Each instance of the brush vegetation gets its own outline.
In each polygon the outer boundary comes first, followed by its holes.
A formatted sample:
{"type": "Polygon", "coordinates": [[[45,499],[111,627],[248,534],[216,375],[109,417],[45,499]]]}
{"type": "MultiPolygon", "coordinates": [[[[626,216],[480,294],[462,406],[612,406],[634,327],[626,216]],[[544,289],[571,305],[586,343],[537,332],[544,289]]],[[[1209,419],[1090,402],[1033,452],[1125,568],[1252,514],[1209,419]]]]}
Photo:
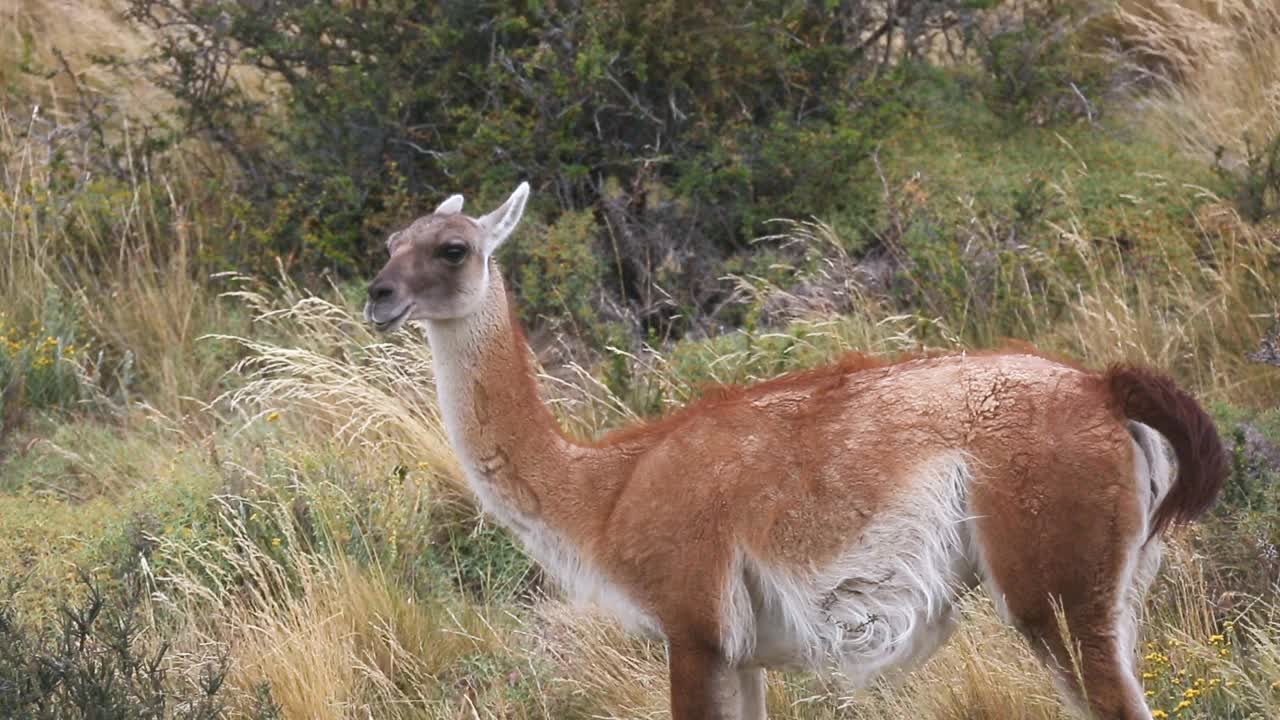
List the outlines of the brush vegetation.
{"type": "MultiPolygon", "coordinates": [[[[1085,9],[1040,2],[771,2],[714,6],[610,0],[577,8],[515,3],[214,3],[5,0],[0,14],[0,524],[0,716],[19,718],[642,718],[667,712],[663,647],[625,634],[603,616],[567,606],[506,533],[478,514],[446,441],[434,397],[430,351],[414,331],[375,337],[359,318],[366,271],[381,261],[383,236],[454,191],[483,207],[518,177],[532,179],[540,199],[504,260],[540,359],[545,392],[566,428],[584,437],[670,410],[712,383],[744,383],[825,362],[848,350],[880,354],[1026,343],[1096,366],[1123,359],[1165,368],[1209,405],[1232,454],[1232,476],[1217,507],[1200,524],[1178,531],[1146,609],[1139,667],[1154,717],[1239,720],[1280,717],[1280,371],[1266,362],[1280,301],[1280,16],[1263,1],[1127,0],[1085,9]]],[[[916,673],[851,694],[832,679],[773,673],[768,698],[771,718],[1068,718],[1044,671],[984,600],[972,599],[957,638],[916,673]]]]}

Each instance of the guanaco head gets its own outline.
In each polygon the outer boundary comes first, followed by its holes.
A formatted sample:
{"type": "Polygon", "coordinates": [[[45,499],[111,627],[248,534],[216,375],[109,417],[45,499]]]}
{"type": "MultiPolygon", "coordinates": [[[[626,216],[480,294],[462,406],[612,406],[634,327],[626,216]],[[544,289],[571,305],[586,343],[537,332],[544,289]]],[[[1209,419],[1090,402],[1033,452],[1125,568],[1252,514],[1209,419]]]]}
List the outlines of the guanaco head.
{"type": "Polygon", "coordinates": [[[464,317],[477,310],[490,285],[490,257],[515,228],[521,218],[529,192],[528,183],[521,183],[502,206],[478,219],[462,214],[463,196],[454,194],[440,204],[432,214],[419,218],[406,228],[389,236],[387,243],[390,259],[370,284],[364,312],[366,319],[382,332],[393,332],[409,320],[446,320],[464,317]]]}

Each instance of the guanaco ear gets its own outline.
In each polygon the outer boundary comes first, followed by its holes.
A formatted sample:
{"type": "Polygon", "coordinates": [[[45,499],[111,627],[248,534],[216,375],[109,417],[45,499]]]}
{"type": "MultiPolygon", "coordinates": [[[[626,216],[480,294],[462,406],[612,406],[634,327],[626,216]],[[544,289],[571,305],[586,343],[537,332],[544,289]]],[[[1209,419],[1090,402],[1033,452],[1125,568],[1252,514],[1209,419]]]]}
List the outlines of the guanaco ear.
{"type": "Polygon", "coordinates": [[[403,236],[403,231],[397,231],[392,233],[387,237],[386,246],[388,252],[393,252],[397,243],[403,236]]]}
{"type": "Polygon", "coordinates": [[[464,199],[461,194],[454,194],[445,200],[435,209],[434,214],[446,215],[459,213],[463,209],[464,199]]]}
{"type": "Polygon", "coordinates": [[[483,252],[486,257],[491,256],[513,231],[522,217],[529,191],[529,186],[527,182],[522,182],[503,205],[492,212],[482,217],[478,221],[484,233],[483,252]]]}

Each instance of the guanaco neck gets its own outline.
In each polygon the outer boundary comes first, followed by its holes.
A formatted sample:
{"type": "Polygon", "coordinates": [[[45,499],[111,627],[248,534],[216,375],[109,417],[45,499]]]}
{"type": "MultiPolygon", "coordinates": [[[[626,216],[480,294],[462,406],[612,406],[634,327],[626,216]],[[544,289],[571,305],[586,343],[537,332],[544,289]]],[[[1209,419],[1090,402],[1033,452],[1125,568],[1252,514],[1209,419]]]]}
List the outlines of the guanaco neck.
{"type": "Polygon", "coordinates": [[[590,518],[597,515],[597,506],[611,502],[618,482],[616,471],[600,451],[580,445],[566,437],[549,408],[542,402],[527,343],[512,313],[500,270],[491,262],[487,292],[477,311],[461,319],[426,322],[427,337],[433,353],[438,398],[449,439],[465,470],[472,487],[486,509],[519,532],[538,522],[584,542],[593,537],[590,518]]]}

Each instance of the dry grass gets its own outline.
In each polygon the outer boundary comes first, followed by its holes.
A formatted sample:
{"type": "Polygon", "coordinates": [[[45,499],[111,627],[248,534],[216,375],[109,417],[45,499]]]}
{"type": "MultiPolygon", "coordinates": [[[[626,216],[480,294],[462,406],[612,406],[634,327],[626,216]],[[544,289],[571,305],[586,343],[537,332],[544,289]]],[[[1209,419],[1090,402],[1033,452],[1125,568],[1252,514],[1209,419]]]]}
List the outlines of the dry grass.
{"type": "MultiPolygon", "coordinates": [[[[1074,716],[1061,702],[1043,668],[1017,634],[998,619],[986,598],[974,597],[964,607],[964,622],[949,644],[922,667],[901,678],[850,694],[838,684],[810,676],[770,673],[769,717],[786,719],[855,717],[878,720],[955,720],[992,719],[1065,720],[1074,716]]],[[[1254,608],[1249,621],[1216,622],[1214,605],[1199,574],[1202,562],[1178,551],[1165,580],[1155,592],[1159,599],[1145,621],[1144,659],[1140,664],[1154,709],[1182,718],[1271,717],[1280,709],[1280,645],[1275,608],[1254,608]],[[1174,711],[1186,697],[1191,697],[1181,711],[1174,711]]],[[[592,717],[617,718],[665,717],[666,681],[661,647],[621,635],[612,625],[555,604],[541,607],[539,656],[553,660],[554,684],[591,700],[587,706],[592,717]]]]}
{"type": "Polygon", "coordinates": [[[29,135],[31,122],[0,110],[0,171],[3,175],[0,191],[0,223],[7,240],[0,272],[0,286],[6,306],[11,309],[30,308],[32,312],[40,312],[47,289],[55,283],[50,275],[56,259],[56,251],[52,244],[41,240],[46,233],[46,220],[37,210],[40,192],[48,187],[47,161],[34,143],[24,140],[29,135]]]}
{"type": "Polygon", "coordinates": [[[234,368],[246,381],[220,399],[233,409],[243,411],[247,418],[283,418],[312,437],[336,438],[367,453],[395,452],[396,456],[411,458],[456,492],[464,492],[460,469],[448,443],[436,401],[430,353],[424,340],[407,331],[389,340],[376,339],[359,314],[335,302],[301,291],[285,280],[282,293],[268,295],[250,291],[235,293],[254,312],[256,336],[214,338],[241,344],[247,355],[234,368]]]}
{"type": "Polygon", "coordinates": [[[210,235],[220,230],[206,218],[214,211],[196,169],[173,163],[163,171],[130,166],[125,180],[95,179],[95,166],[84,156],[93,146],[77,136],[84,128],[61,128],[44,133],[33,123],[0,110],[0,231],[7,237],[0,269],[0,301],[24,322],[44,323],[49,312],[69,313],[105,354],[84,358],[86,371],[102,386],[110,386],[123,407],[138,399],[129,395],[140,379],[147,386],[146,404],[175,420],[189,416],[217,394],[217,378],[224,372],[229,359],[198,339],[207,332],[238,329],[243,312],[218,300],[218,282],[207,277],[197,262],[210,235]]]}
{"type": "MultiPolygon", "coordinates": [[[[667,686],[661,645],[624,635],[615,625],[552,601],[489,608],[452,598],[415,597],[379,564],[361,565],[330,548],[322,551],[297,528],[295,500],[273,499],[279,486],[304,499],[343,496],[348,487],[327,487],[304,468],[320,466],[334,439],[360,478],[394,457],[413,458],[427,466],[426,482],[442,491],[405,501],[388,494],[385,510],[456,498],[457,470],[443,436],[432,390],[429,351],[411,331],[384,341],[371,337],[354,310],[285,285],[280,291],[242,292],[236,298],[256,315],[254,337],[222,338],[244,347],[243,384],[218,405],[240,411],[246,440],[266,426],[282,432],[279,449],[301,469],[272,473],[252,442],[222,444],[222,467],[246,476],[247,489],[219,498],[221,534],[165,534],[155,555],[157,599],[188,621],[174,662],[200,665],[214,647],[230,653],[235,705],[246,713],[258,685],[268,682],[285,718],[476,718],[665,718],[667,686]]],[[[1044,672],[1015,634],[996,620],[987,602],[978,598],[966,607],[967,621],[951,644],[914,675],[855,693],[813,676],[773,674],[768,697],[773,718],[859,717],[881,720],[1003,718],[1062,720],[1067,717],[1044,672]]],[[[1090,262],[1100,276],[1066,323],[1046,328],[1044,337],[1087,349],[1093,362],[1136,353],[1159,362],[1177,358],[1222,334],[1232,308],[1256,302],[1246,273],[1199,274],[1165,295],[1145,287],[1130,301],[1119,266],[1090,262]]],[[[1185,718],[1247,717],[1216,714],[1223,707],[1276,708],[1274,683],[1280,659],[1271,626],[1240,626],[1250,639],[1248,651],[1224,659],[1211,639],[1218,627],[1213,600],[1193,569],[1199,560],[1181,555],[1171,581],[1160,589],[1146,636],[1160,648],[1178,647],[1170,664],[1219,682],[1185,718]]],[[[808,330],[786,353],[816,359],[849,346],[891,351],[920,344],[913,319],[887,315],[868,302],[846,319],[797,321],[808,330]]],[[[778,350],[764,336],[748,348],[722,352],[696,362],[734,380],[775,366],[778,350]]],[[[564,408],[608,426],[629,417],[628,404],[599,387],[576,394],[564,408]]],[[[653,355],[645,372],[675,395],[693,392],[679,365],[653,355]]],[[[1180,686],[1160,675],[1150,684],[1161,691],[1158,706],[1172,711],[1180,686]]],[[[336,532],[333,512],[315,512],[319,538],[336,532]]],[[[1245,267],[1254,249],[1243,247],[1234,261],[1245,267]]],[[[381,528],[400,527],[385,514],[372,519],[381,528]]],[[[1226,354],[1225,344],[1200,350],[1226,354]]]]}
{"type": "Polygon", "coordinates": [[[81,92],[90,93],[118,104],[130,104],[140,108],[156,108],[164,95],[139,74],[114,72],[92,62],[92,55],[115,56],[128,60],[140,59],[148,48],[148,38],[122,19],[123,0],[0,0],[0,73],[0,85],[15,91],[9,98],[24,98],[26,107],[21,110],[26,115],[37,103],[49,116],[62,117],[70,113],[81,92]]]}
{"type": "Polygon", "coordinates": [[[1280,133],[1280,6],[1269,0],[1120,0],[1114,15],[1114,32],[1124,45],[1136,51],[1136,59],[1159,80],[1162,90],[1142,102],[1151,128],[1198,157],[1211,160],[1219,146],[1227,151],[1225,162],[1237,165],[1245,156],[1245,138],[1258,146],[1280,133]]]}
{"type": "Polygon", "coordinates": [[[1077,226],[1062,228],[1058,236],[1066,251],[1077,255],[1089,271],[1087,280],[1062,273],[1052,280],[1054,294],[1073,299],[1066,317],[1029,338],[1040,346],[1063,352],[1096,367],[1115,361],[1132,361],[1170,370],[1206,399],[1252,404],[1280,400],[1280,376],[1248,361],[1247,353],[1262,335],[1280,303],[1280,280],[1274,266],[1280,255],[1280,236],[1250,227],[1238,219],[1230,209],[1218,204],[1216,211],[1232,218],[1215,230],[1203,229],[1208,258],[1190,267],[1167,257],[1164,267],[1135,271],[1121,252],[1081,236],[1077,226]]]}
{"type": "MultiPolygon", "coordinates": [[[[232,561],[257,575],[259,583],[297,572],[297,588],[277,599],[234,600],[234,593],[209,594],[189,616],[199,618],[183,642],[197,648],[224,647],[232,656],[232,682],[245,708],[258,684],[268,681],[285,718],[385,717],[390,718],[666,718],[667,682],[662,646],[627,635],[603,618],[547,600],[528,610],[495,611],[466,606],[414,601],[381,574],[292,552],[282,561],[256,549],[251,559],[240,553],[232,561]]],[[[851,694],[835,679],[771,673],[768,697],[770,717],[788,720],[854,717],[878,720],[956,720],[991,719],[1066,720],[1073,716],[1057,697],[1047,674],[1015,632],[999,621],[985,598],[966,602],[963,624],[954,639],[921,669],[851,694]]],[[[1271,717],[1280,709],[1280,657],[1275,608],[1252,612],[1249,619],[1215,623],[1212,602],[1196,579],[1196,562],[1183,557],[1157,592],[1163,598],[1147,620],[1142,668],[1154,707],[1170,714],[1189,696],[1178,718],[1271,717]]],[[[182,595],[171,578],[162,597],[182,595]]],[[[208,557],[207,547],[190,551],[208,557]]]]}
{"type": "Polygon", "coordinates": [[[341,555],[313,552],[290,520],[291,507],[286,503],[235,496],[219,497],[224,534],[216,539],[175,536],[162,539],[155,560],[168,569],[152,575],[156,601],[187,622],[178,642],[186,661],[202,662],[212,648],[221,648],[231,660],[230,680],[239,709],[250,708],[256,688],[268,682],[273,700],[286,718],[427,717],[453,690],[465,688],[469,680],[461,669],[467,659],[504,653],[506,615],[486,612],[459,599],[449,603],[415,596],[376,567],[359,567],[341,555]],[[258,537],[261,516],[267,516],[272,536],[258,537]]]}
{"type": "MultiPolygon", "coordinates": [[[[972,313],[959,306],[943,317],[895,313],[887,303],[860,290],[860,270],[834,249],[845,246],[830,227],[820,222],[792,223],[781,237],[791,244],[808,248],[819,259],[811,276],[799,280],[802,296],[753,277],[742,281],[759,306],[772,307],[778,317],[792,319],[785,329],[772,328],[682,348],[669,357],[655,350],[627,357],[639,385],[623,398],[581,368],[572,382],[552,379],[558,402],[586,433],[633,420],[637,398],[657,397],[666,406],[690,400],[701,382],[738,383],[762,380],[782,370],[812,365],[849,351],[889,355],[931,349],[959,350],[973,345],[973,338],[989,338],[997,346],[1009,337],[1098,368],[1120,360],[1165,368],[1203,398],[1263,407],[1280,400],[1280,377],[1272,369],[1248,360],[1280,306],[1280,235],[1248,226],[1223,204],[1213,204],[1202,214],[1219,218],[1197,230],[1207,257],[1196,263],[1168,253],[1139,270],[1116,245],[1087,235],[1079,221],[1057,228],[1049,249],[1027,256],[1025,266],[1038,274],[1035,284],[1013,281],[1000,288],[1002,308],[1017,308],[1016,327],[1008,315],[972,313]]],[[[975,295],[966,306],[990,302],[975,295]]]]}
{"type": "MultiPolygon", "coordinates": [[[[429,349],[411,330],[384,341],[370,334],[354,307],[304,292],[286,283],[228,297],[254,318],[253,335],[218,335],[203,342],[238,345],[244,353],[235,387],[203,414],[238,413],[244,442],[223,442],[220,467],[247,486],[219,499],[220,534],[163,534],[155,559],[157,599],[188,621],[175,662],[201,663],[212,647],[230,653],[236,706],[245,713],[259,684],[268,683],[284,717],[492,718],[665,717],[667,687],[661,645],[623,635],[616,626],[555,603],[479,607],[455,595],[444,599],[416,597],[379,564],[361,565],[326,544],[323,551],[297,528],[295,500],[273,499],[279,486],[306,500],[344,495],[350,487],[319,482],[307,468],[325,467],[335,442],[353,477],[372,477],[390,460],[403,458],[422,465],[426,485],[440,489],[408,500],[389,494],[373,523],[394,533],[393,509],[456,500],[462,484],[435,405],[429,349]],[[252,438],[265,426],[274,429],[292,469],[273,475],[252,438]],[[254,515],[270,518],[268,535],[255,528],[254,515]]],[[[1241,364],[1239,349],[1256,341],[1254,311],[1275,304],[1277,287],[1264,272],[1278,254],[1273,240],[1231,221],[1208,233],[1214,259],[1192,274],[1171,266],[1154,275],[1178,280],[1166,285],[1125,271],[1124,258],[1103,253],[1074,227],[1061,228],[1062,251],[1078,253],[1091,274],[1082,279],[1059,275],[1052,290],[1078,299],[1062,318],[1044,317],[1031,339],[1096,364],[1123,357],[1172,366],[1204,392],[1237,399],[1274,392],[1274,381],[1241,364]]],[[[1058,720],[1067,717],[1044,672],[1015,634],[996,620],[987,602],[977,599],[965,609],[968,620],[952,643],[925,666],[900,682],[849,694],[836,683],[808,676],[773,674],[768,697],[772,716],[785,719],[859,717],[887,720],[999,718],[1058,720]]],[[[665,398],[676,401],[695,394],[691,366],[724,381],[741,381],[772,374],[781,365],[811,364],[849,347],[890,352],[924,346],[921,331],[962,344],[946,320],[893,315],[859,291],[827,227],[813,224],[794,228],[793,241],[811,244],[829,260],[819,270],[845,299],[840,320],[812,318],[801,298],[781,298],[779,308],[798,308],[792,329],[756,332],[744,347],[710,343],[668,355],[652,353],[632,359],[665,398]]],[[[1251,630],[1249,651],[1233,658],[1216,657],[1214,603],[1194,573],[1178,572],[1162,590],[1146,632],[1160,648],[1179,642],[1174,663],[1220,680],[1208,710],[1182,718],[1206,718],[1228,703],[1274,710],[1273,683],[1279,655],[1265,625],[1251,630]]],[[[586,435],[635,417],[633,404],[583,376],[551,386],[550,392],[586,435]]],[[[145,314],[89,308],[96,327],[133,326],[133,338],[166,337],[145,314]]],[[[112,288],[166,318],[161,285],[133,282],[126,262],[112,288]]],[[[319,537],[338,532],[329,512],[317,512],[319,537]]],[[[1175,682],[1162,687],[1161,707],[1173,710],[1175,682]]],[[[79,280],[85,305],[105,297],[79,280]]],[[[748,285],[765,302],[775,290],[757,282],[748,285]]],[[[191,293],[185,303],[215,302],[209,294],[191,293]]],[[[187,270],[168,275],[174,283],[192,282],[187,270]]],[[[1196,559],[1181,557],[1179,567],[1194,567],[1196,559]]]]}
{"type": "MultiPolygon", "coordinates": [[[[667,687],[662,645],[623,634],[614,624],[551,600],[496,611],[412,601],[379,570],[357,570],[343,560],[292,550],[306,543],[283,534],[284,560],[255,549],[243,560],[222,560],[252,545],[245,530],[234,531],[246,540],[218,549],[177,544],[165,552],[190,559],[168,583],[189,587],[216,619],[199,637],[230,648],[236,663],[235,683],[245,695],[261,681],[270,681],[288,717],[326,717],[354,713],[385,717],[665,717],[667,687]],[[248,596],[228,582],[208,582],[210,557],[213,567],[244,568],[234,575],[255,577],[248,596]],[[503,669],[460,685],[449,669],[474,664],[503,669]],[[286,601],[260,590],[289,586],[286,601]]],[[[297,455],[307,456],[307,444],[338,436],[352,455],[409,454],[436,468],[453,468],[431,392],[429,352],[411,330],[382,343],[370,336],[353,310],[288,288],[277,295],[243,294],[259,318],[260,335],[283,338],[279,343],[240,338],[250,356],[240,365],[249,381],[226,399],[252,419],[277,417],[281,426],[296,421],[297,455]]],[[[1271,385],[1226,384],[1211,372],[1249,331],[1233,313],[1275,298],[1249,269],[1275,256],[1275,248],[1250,235],[1235,237],[1213,272],[1205,271],[1168,288],[1135,283],[1118,258],[1085,257],[1096,273],[1078,305],[1039,338],[1098,363],[1124,358],[1208,369],[1189,376],[1207,392],[1240,398],[1271,385]]],[[[966,621],[953,641],[925,666],[901,680],[851,694],[836,683],[807,675],[772,675],[769,696],[772,718],[864,717],[884,720],[1002,718],[1064,720],[1068,716],[1043,669],[1016,633],[997,620],[987,600],[977,597],[965,606],[966,621]]],[[[1204,559],[1174,551],[1168,578],[1157,589],[1146,625],[1146,654],[1169,655],[1170,662],[1144,661],[1154,706],[1172,713],[1199,677],[1205,683],[1178,718],[1249,717],[1240,709],[1273,711],[1280,696],[1273,691],[1280,648],[1274,637],[1275,608],[1249,608],[1231,655],[1221,655],[1222,614],[1201,576],[1204,559]]],[[[808,331],[788,352],[815,358],[854,346],[896,349],[919,344],[908,318],[883,315],[870,303],[843,321],[799,321],[808,331]]],[[[635,411],[597,382],[566,394],[563,381],[553,387],[565,410],[605,426],[625,421],[635,411]]],[[[761,337],[749,349],[720,353],[703,362],[732,379],[774,365],[776,349],[761,337]]],[[[676,365],[655,356],[635,359],[668,393],[687,395],[693,388],[676,365]]],[[[456,470],[435,470],[447,488],[456,480],[456,470]]],[[[310,496],[305,477],[290,476],[291,486],[310,496]]],[[[1222,374],[1248,378],[1246,369],[1232,363],[1222,374]]],[[[807,226],[806,241],[820,242],[821,226],[807,226]]],[[[284,504],[244,512],[290,513],[284,504]]],[[[1086,248],[1090,245],[1064,231],[1063,242],[1086,248]]]]}

